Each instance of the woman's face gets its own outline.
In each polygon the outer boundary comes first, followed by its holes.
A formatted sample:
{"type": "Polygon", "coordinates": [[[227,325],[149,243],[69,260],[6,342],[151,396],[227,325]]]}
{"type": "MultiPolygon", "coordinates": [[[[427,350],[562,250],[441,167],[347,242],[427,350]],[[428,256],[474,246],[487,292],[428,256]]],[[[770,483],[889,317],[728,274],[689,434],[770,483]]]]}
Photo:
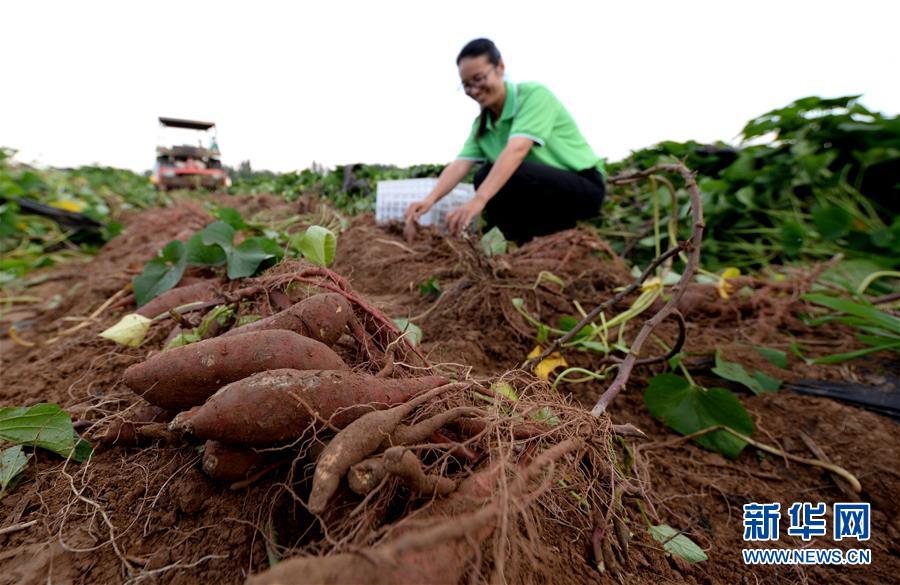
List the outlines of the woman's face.
{"type": "Polygon", "coordinates": [[[504,65],[502,59],[496,66],[491,63],[486,55],[475,57],[466,57],[460,60],[458,68],[463,87],[466,93],[480,105],[482,109],[491,108],[504,98],[504,82],[503,77],[504,65]]]}

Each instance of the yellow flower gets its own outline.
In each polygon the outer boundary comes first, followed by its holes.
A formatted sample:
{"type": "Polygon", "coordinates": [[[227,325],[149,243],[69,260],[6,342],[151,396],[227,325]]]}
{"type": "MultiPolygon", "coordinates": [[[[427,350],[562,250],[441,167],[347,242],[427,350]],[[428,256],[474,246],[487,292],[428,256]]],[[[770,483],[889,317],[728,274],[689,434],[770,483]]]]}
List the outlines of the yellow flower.
{"type": "Polygon", "coordinates": [[[728,282],[729,279],[733,279],[740,276],[740,270],[735,267],[727,267],[720,276],[716,286],[720,298],[724,299],[728,299],[733,292],[734,288],[732,284],[728,282]]]}
{"type": "MultiPolygon", "coordinates": [[[[533,371],[536,376],[544,380],[548,380],[551,373],[558,367],[568,367],[568,364],[558,351],[552,353],[535,365],[533,371]]],[[[530,359],[538,357],[543,351],[542,346],[538,345],[526,356],[530,359]]]]}
{"type": "Polygon", "coordinates": [[[63,200],[58,200],[50,203],[51,206],[68,211],[77,213],[82,211],[86,207],[86,203],[82,201],[65,199],[63,200]]]}

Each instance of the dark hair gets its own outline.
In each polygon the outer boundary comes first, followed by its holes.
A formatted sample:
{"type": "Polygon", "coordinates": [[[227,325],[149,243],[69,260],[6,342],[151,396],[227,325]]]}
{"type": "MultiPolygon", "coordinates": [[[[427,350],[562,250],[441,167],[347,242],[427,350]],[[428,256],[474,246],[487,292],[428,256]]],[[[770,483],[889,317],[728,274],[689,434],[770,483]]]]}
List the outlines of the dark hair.
{"type": "MultiPolygon", "coordinates": [[[[489,62],[496,67],[499,64],[501,57],[499,50],[492,40],[485,38],[478,38],[467,43],[462,49],[458,55],[456,61],[457,67],[463,58],[476,58],[482,56],[487,56],[489,62]]],[[[483,109],[480,116],[479,128],[476,133],[476,137],[481,137],[486,130],[487,121],[489,116],[493,119],[493,115],[488,109],[483,109]]]]}
{"type": "Polygon", "coordinates": [[[489,62],[496,66],[498,65],[501,58],[501,54],[495,44],[490,39],[484,38],[478,38],[467,43],[460,52],[456,60],[457,66],[463,58],[475,58],[484,55],[488,57],[489,62]]]}

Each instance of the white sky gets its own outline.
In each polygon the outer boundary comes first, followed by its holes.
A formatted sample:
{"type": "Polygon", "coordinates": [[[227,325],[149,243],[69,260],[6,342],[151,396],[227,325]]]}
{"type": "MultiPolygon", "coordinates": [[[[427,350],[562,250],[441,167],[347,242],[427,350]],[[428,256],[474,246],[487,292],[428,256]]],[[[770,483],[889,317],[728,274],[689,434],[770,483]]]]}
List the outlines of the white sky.
{"type": "Polygon", "coordinates": [[[895,115],[900,107],[898,23],[900,2],[856,0],[852,2],[781,0],[732,1],[502,2],[455,0],[451,2],[218,2],[125,1],[121,2],[8,2],[0,14],[0,144],[18,149],[20,160],[60,166],[97,163],[142,171],[152,166],[159,115],[216,120],[225,164],[251,159],[254,168],[284,171],[308,167],[313,160],[330,165],[354,162],[407,164],[450,161],[460,149],[478,106],[461,92],[454,59],[466,41],[482,35],[493,39],[501,49],[511,81],[542,81],[563,101],[598,154],[613,160],[662,140],[732,140],[748,119],[807,95],[835,96],[862,92],[865,106],[895,115]]]}

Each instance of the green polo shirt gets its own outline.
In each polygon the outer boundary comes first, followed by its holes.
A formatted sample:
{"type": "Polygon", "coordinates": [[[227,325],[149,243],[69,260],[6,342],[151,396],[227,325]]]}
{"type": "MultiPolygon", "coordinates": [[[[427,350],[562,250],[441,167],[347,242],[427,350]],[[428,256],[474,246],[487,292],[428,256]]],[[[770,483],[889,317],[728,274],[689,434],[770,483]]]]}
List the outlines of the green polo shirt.
{"type": "Polygon", "coordinates": [[[552,92],[543,85],[536,83],[526,83],[514,84],[506,81],[506,97],[502,113],[495,125],[489,118],[485,131],[481,137],[477,136],[481,116],[475,117],[470,134],[457,158],[495,163],[510,138],[519,136],[528,138],[535,143],[526,156],[525,161],[540,163],[564,170],[579,171],[594,167],[606,178],[604,160],[597,156],[579,131],[573,118],[552,92]]]}

